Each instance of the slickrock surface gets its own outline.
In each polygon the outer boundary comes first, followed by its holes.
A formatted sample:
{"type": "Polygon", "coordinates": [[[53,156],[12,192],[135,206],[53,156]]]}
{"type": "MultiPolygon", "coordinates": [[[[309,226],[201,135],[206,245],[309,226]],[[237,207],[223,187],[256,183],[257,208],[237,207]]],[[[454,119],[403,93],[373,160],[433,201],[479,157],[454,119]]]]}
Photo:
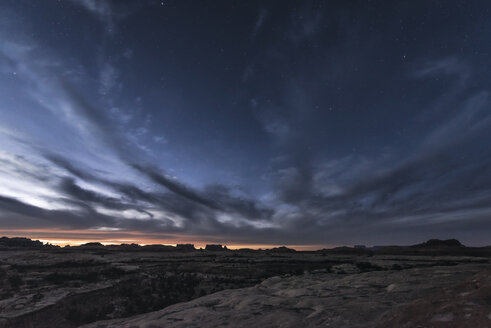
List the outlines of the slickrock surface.
{"type": "Polygon", "coordinates": [[[378,271],[348,274],[322,273],[307,274],[296,276],[270,278],[253,287],[218,292],[189,302],[172,305],[162,310],[132,317],[93,323],[83,328],[96,328],[125,327],[129,328],[184,327],[346,327],[457,327],[482,328],[491,327],[491,266],[487,264],[463,264],[452,266],[439,266],[389,271],[378,271]]]}

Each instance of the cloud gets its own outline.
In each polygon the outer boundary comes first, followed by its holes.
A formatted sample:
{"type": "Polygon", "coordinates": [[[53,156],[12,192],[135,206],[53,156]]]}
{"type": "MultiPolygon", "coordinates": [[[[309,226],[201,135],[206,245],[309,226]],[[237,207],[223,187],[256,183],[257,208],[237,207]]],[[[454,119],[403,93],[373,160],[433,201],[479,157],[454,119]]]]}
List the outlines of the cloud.
{"type": "Polygon", "coordinates": [[[168,141],[165,137],[161,136],[154,136],[153,139],[154,142],[160,144],[167,144],[168,142],[168,141]]]}
{"type": "Polygon", "coordinates": [[[269,133],[280,138],[285,138],[289,136],[290,132],[290,128],[288,124],[285,121],[277,119],[272,119],[274,120],[265,121],[264,124],[264,129],[269,133]]]}
{"type": "Polygon", "coordinates": [[[14,42],[7,39],[0,48],[0,51],[11,61],[12,65],[18,66],[19,75],[27,84],[26,90],[30,96],[67,123],[71,125],[89,141],[90,139],[94,142],[93,136],[97,137],[101,140],[107,140],[101,137],[101,131],[106,128],[108,122],[102,110],[94,106],[85,100],[73,86],[69,78],[62,74],[65,70],[62,62],[53,55],[42,51],[40,47],[32,40],[21,40],[14,42]],[[29,43],[29,48],[22,45],[29,43]]]}
{"type": "Polygon", "coordinates": [[[75,229],[79,229],[88,228],[100,225],[110,226],[114,225],[114,220],[111,218],[96,212],[88,208],[82,211],[77,212],[72,210],[68,211],[58,210],[48,210],[36,206],[30,205],[16,199],[0,195],[0,223],[3,227],[16,228],[51,227],[75,229]]]}
{"type": "Polygon", "coordinates": [[[299,44],[314,37],[319,31],[323,20],[323,15],[321,11],[312,10],[311,8],[304,8],[296,11],[292,16],[292,22],[291,29],[287,32],[290,39],[294,44],[299,44]]]}
{"type": "MultiPolygon", "coordinates": [[[[319,158],[308,152],[306,142],[296,137],[286,139],[289,158],[274,162],[266,179],[273,182],[276,191],[269,198],[275,209],[273,220],[279,220],[279,230],[288,235],[295,231],[300,235],[319,240],[323,237],[333,241],[342,236],[360,240],[390,239],[388,235],[404,236],[401,232],[409,228],[411,237],[437,235],[454,236],[465,235],[475,226],[480,224],[484,231],[489,231],[491,226],[482,219],[491,213],[491,172],[488,168],[491,163],[491,151],[483,146],[480,140],[486,140],[491,127],[491,109],[488,92],[468,89],[467,82],[471,70],[464,62],[455,58],[436,61],[412,77],[420,79],[454,76],[458,78],[450,83],[442,95],[435,95],[436,101],[421,114],[430,117],[420,117],[418,124],[426,125],[415,139],[419,142],[414,146],[398,149],[387,147],[383,152],[334,158],[319,158]]],[[[263,114],[262,119],[265,128],[270,124],[270,132],[278,131],[263,114]]]]}
{"type": "Polygon", "coordinates": [[[70,199],[78,202],[101,206],[105,208],[111,209],[124,210],[133,208],[130,205],[123,203],[120,199],[113,197],[104,196],[97,192],[90,190],[85,189],[76,184],[74,178],[65,177],[61,179],[61,180],[58,186],[59,191],[63,193],[66,196],[70,197],[70,199]]]}
{"type": "Polygon", "coordinates": [[[128,48],[126,49],[125,49],[123,53],[123,57],[124,57],[129,60],[133,58],[134,53],[132,49],[128,48]]]}
{"type": "MultiPolygon", "coordinates": [[[[370,165],[372,172],[360,174],[356,164],[356,157],[340,163],[344,168],[344,177],[339,178],[328,171],[338,172],[336,167],[302,163],[280,170],[276,177],[277,181],[279,200],[293,206],[284,215],[290,214],[293,218],[290,224],[305,222],[324,231],[336,231],[340,229],[351,235],[358,229],[380,229],[385,232],[402,230],[412,226],[431,226],[433,230],[440,226],[451,227],[453,232],[467,231],[467,226],[479,218],[473,214],[477,209],[482,215],[491,214],[491,171],[487,168],[491,163],[491,151],[476,146],[491,128],[489,102],[484,94],[478,93],[467,100],[456,116],[441,122],[440,126],[426,136],[418,147],[401,159],[395,158],[390,159],[382,158],[377,168],[377,160],[370,165]],[[318,178],[336,187],[332,192],[325,192],[321,183],[317,182],[318,178]],[[476,158],[480,160],[474,163],[469,163],[467,158],[476,158]],[[454,217],[452,225],[447,225],[451,217],[454,217]]],[[[491,229],[489,224],[481,223],[483,229],[491,229]]]]}
{"type": "Polygon", "coordinates": [[[111,6],[109,2],[105,0],[72,0],[72,2],[82,7],[99,19],[103,25],[105,33],[110,36],[114,34],[116,29],[115,22],[115,15],[111,6]]]}
{"type": "Polygon", "coordinates": [[[264,8],[261,8],[258,15],[256,22],[255,22],[251,38],[253,40],[255,39],[258,33],[263,25],[266,18],[268,14],[268,10],[264,8]]]}
{"type": "Polygon", "coordinates": [[[256,115],[258,120],[265,132],[266,132],[278,140],[285,142],[289,140],[293,132],[289,122],[289,119],[287,111],[271,106],[266,107],[264,106],[260,106],[256,103],[255,107],[256,115]]]}
{"type": "Polygon", "coordinates": [[[466,142],[470,138],[474,137],[479,134],[486,131],[491,126],[491,114],[489,109],[491,104],[489,100],[489,94],[486,90],[470,96],[464,103],[458,105],[464,108],[457,112],[443,124],[432,131],[425,141],[425,147],[432,149],[448,146],[458,143],[466,142]]]}
{"type": "MultiPolygon", "coordinates": [[[[60,179],[60,183],[57,188],[71,204],[79,205],[83,208],[87,206],[91,208],[95,206],[113,210],[126,210],[133,209],[142,213],[152,214],[156,211],[163,211],[169,220],[178,220],[181,229],[185,232],[203,233],[207,231],[219,231],[229,225],[244,225],[253,226],[269,220],[273,214],[273,210],[264,207],[253,200],[232,196],[232,191],[227,187],[219,185],[208,186],[204,191],[198,191],[186,186],[174,179],[167,177],[156,168],[146,166],[134,165],[135,169],[165,190],[145,191],[135,185],[108,180],[102,177],[86,172],[58,155],[46,153],[45,157],[60,168],[80,179],[96,185],[102,185],[116,192],[120,197],[108,197],[91,190],[84,189],[71,178],[65,177],[60,179]],[[231,221],[225,222],[219,222],[224,215],[229,215],[231,221]]],[[[176,229],[166,224],[165,228],[176,229]]],[[[120,227],[122,221],[117,221],[120,227]]],[[[115,220],[119,215],[115,213],[115,220]]]]}
{"type": "MultiPolygon", "coordinates": [[[[74,78],[71,74],[72,66],[28,37],[19,37],[14,41],[4,34],[4,41],[0,47],[0,51],[9,61],[9,65],[14,66],[19,73],[19,78],[24,84],[24,91],[37,103],[52,113],[55,117],[74,129],[75,133],[82,139],[85,148],[100,154],[115,153],[118,157],[133,158],[136,151],[142,157],[141,149],[145,151],[145,146],[129,131],[124,131],[111,116],[117,111],[121,117],[126,117],[121,109],[115,110],[112,104],[114,93],[120,89],[119,72],[111,63],[105,63],[100,73],[99,93],[107,95],[106,99],[110,101],[97,102],[97,99],[88,100],[84,92],[77,87],[81,84],[79,71],[74,78]]],[[[83,72],[84,78],[83,84],[91,79],[83,72]]]]}
{"type": "MultiPolygon", "coordinates": [[[[148,167],[143,167],[139,165],[134,165],[133,167],[148,177],[154,182],[184,199],[193,203],[207,208],[213,211],[227,213],[239,219],[241,218],[252,221],[261,220],[267,220],[272,214],[272,210],[264,208],[258,205],[256,201],[235,197],[231,195],[231,190],[223,185],[215,185],[209,186],[202,192],[190,188],[180,183],[176,180],[170,178],[159,172],[156,168],[148,167]]],[[[215,220],[218,213],[215,213],[215,220]]]]}
{"type": "Polygon", "coordinates": [[[458,163],[451,164],[438,155],[396,164],[389,168],[385,165],[363,180],[340,178],[344,187],[333,194],[324,194],[316,180],[320,176],[337,177],[327,173],[319,174],[319,170],[333,170],[337,172],[341,166],[348,170],[347,176],[356,175],[358,158],[346,159],[338,164],[319,167],[300,163],[283,171],[278,177],[278,193],[281,203],[273,209],[263,207],[255,201],[232,196],[232,191],[226,187],[218,185],[206,187],[202,192],[188,187],[150,167],[137,167],[139,171],[164,189],[146,192],[137,186],[109,180],[87,172],[56,156],[50,155],[51,159],[67,172],[96,185],[103,185],[117,192],[121,197],[109,197],[81,187],[73,178],[60,178],[58,188],[65,198],[78,207],[77,211],[70,210],[67,219],[63,219],[67,211],[48,211],[7,197],[0,204],[1,212],[18,215],[31,225],[34,219],[48,220],[49,224],[72,228],[93,228],[102,226],[123,229],[212,236],[221,240],[257,242],[309,242],[336,241],[341,236],[355,236],[361,232],[396,233],[402,229],[416,229],[421,225],[427,231],[443,227],[448,233],[460,231],[464,232],[478,220],[485,227],[484,215],[491,212],[490,204],[491,194],[488,187],[491,182],[491,172],[487,169],[491,163],[491,159],[465,169],[458,163]],[[120,211],[134,209],[146,214],[147,219],[125,217],[120,211]],[[118,210],[111,215],[98,211],[100,207],[118,210]],[[469,189],[468,197],[463,197],[462,189],[465,184],[469,189]],[[482,172],[478,179],[474,176],[476,171],[482,172]]]}
{"type": "Polygon", "coordinates": [[[154,182],[164,187],[170,191],[182,197],[191,201],[205,206],[212,209],[216,210],[220,208],[218,204],[211,200],[204,197],[200,195],[196,192],[182,184],[160,173],[156,168],[148,167],[144,167],[140,165],[134,164],[133,166],[134,168],[148,177],[154,182]]]}
{"type": "Polygon", "coordinates": [[[471,69],[467,62],[464,61],[455,56],[451,56],[437,60],[427,61],[413,72],[413,76],[416,78],[425,78],[444,75],[445,76],[454,76],[458,77],[461,85],[465,84],[471,75],[471,69]]]}
{"type": "Polygon", "coordinates": [[[254,72],[254,65],[252,64],[248,64],[250,65],[247,65],[243,72],[242,76],[242,80],[243,82],[247,82],[250,79],[254,72]]]}
{"type": "Polygon", "coordinates": [[[102,68],[100,72],[100,81],[99,92],[103,97],[109,94],[118,86],[119,82],[120,72],[112,64],[106,63],[102,68]]]}

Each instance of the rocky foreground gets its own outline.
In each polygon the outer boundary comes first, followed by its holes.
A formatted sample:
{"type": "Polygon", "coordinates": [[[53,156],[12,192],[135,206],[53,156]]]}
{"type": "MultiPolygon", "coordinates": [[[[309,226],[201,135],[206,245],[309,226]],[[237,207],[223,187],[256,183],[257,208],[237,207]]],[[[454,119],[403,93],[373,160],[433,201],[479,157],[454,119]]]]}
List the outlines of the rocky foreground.
{"type": "Polygon", "coordinates": [[[368,327],[455,327],[483,328],[491,327],[491,267],[488,263],[483,265],[467,264],[452,266],[439,266],[393,271],[380,271],[348,274],[318,273],[286,277],[272,277],[253,287],[219,292],[184,303],[176,304],[159,311],[127,318],[90,324],[83,328],[108,328],[125,327],[129,328],[178,327],[368,327]]]}

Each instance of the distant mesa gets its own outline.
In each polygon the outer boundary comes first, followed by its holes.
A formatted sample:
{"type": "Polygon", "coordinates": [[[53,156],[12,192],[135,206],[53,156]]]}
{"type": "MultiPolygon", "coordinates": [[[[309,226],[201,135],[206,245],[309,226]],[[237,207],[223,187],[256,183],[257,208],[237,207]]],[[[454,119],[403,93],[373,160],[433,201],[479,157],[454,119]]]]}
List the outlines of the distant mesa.
{"type": "Polygon", "coordinates": [[[55,247],[52,245],[46,245],[41,242],[42,241],[36,240],[32,240],[28,238],[20,237],[15,237],[11,238],[5,237],[1,237],[0,240],[0,248],[36,248],[51,247],[55,247]]]}
{"type": "Polygon", "coordinates": [[[269,250],[270,252],[281,253],[295,253],[296,251],[297,250],[293,249],[283,246],[279,247],[276,247],[269,250]]]}
{"type": "Polygon", "coordinates": [[[458,248],[465,247],[465,246],[455,239],[442,240],[436,239],[431,239],[423,243],[415,245],[412,247],[431,248],[451,248],[455,247],[458,248]]]}
{"type": "Polygon", "coordinates": [[[105,246],[102,243],[98,242],[88,242],[90,243],[86,243],[79,246],[81,248],[89,248],[87,249],[96,248],[102,248],[105,246]]]}
{"type": "Polygon", "coordinates": [[[220,244],[207,244],[205,248],[206,251],[226,251],[228,250],[227,246],[223,246],[220,244]]]}
{"type": "Polygon", "coordinates": [[[484,256],[491,252],[491,248],[487,247],[467,247],[455,239],[442,240],[438,239],[431,239],[427,241],[419,244],[408,246],[386,246],[374,248],[372,249],[378,254],[396,254],[419,255],[461,255],[484,256]]]}
{"type": "Polygon", "coordinates": [[[178,250],[185,251],[192,251],[196,250],[194,244],[177,244],[176,247],[178,250]]]}

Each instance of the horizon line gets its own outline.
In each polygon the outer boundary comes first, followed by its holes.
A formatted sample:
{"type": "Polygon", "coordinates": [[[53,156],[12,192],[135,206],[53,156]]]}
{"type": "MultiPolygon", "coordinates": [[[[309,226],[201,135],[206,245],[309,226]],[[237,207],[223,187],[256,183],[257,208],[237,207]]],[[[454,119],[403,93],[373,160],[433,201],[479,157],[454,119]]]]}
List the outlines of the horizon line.
{"type": "MultiPolygon", "coordinates": [[[[218,242],[198,242],[156,243],[143,243],[132,240],[115,240],[109,241],[93,239],[65,240],[59,240],[36,238],[24,235],[2,235],[0,238],[22,238],[40,242],[44,245],[51,245],[63,248],[68,246],[71,247],[76,247],[83,246],[87,244],[100,244],[103,246],[113,246],[136,245],[140,247],[151,246],[161,246],[176,247],[179,245],[192,245],[195,250],[204,250],[209,245],[219,245],[229,250],[239,250],[243,249],[260,250],[269,250],[282,247],[298,251],[317,251],[325,249],[332,249],[342,247],[365,249],[369,250],[374,248],[396,246],[405,247],[417,245],[425,242],[429,240],[450,240],[454,239],[458,241],[456,238],[445,239],[431,238],[422,242],[414,244],[394,244],[366,245],[361,243],[357,244],[343,245],[323,245],[319,244],[311,245],[299,245],[277,244],[229,244],[218,242]]],[[[466,247],[475,247],[473,246],[469,246],[461,244],[466,247]]],[[[484,247],[488,246],[480,246],[484,247]]]]}

